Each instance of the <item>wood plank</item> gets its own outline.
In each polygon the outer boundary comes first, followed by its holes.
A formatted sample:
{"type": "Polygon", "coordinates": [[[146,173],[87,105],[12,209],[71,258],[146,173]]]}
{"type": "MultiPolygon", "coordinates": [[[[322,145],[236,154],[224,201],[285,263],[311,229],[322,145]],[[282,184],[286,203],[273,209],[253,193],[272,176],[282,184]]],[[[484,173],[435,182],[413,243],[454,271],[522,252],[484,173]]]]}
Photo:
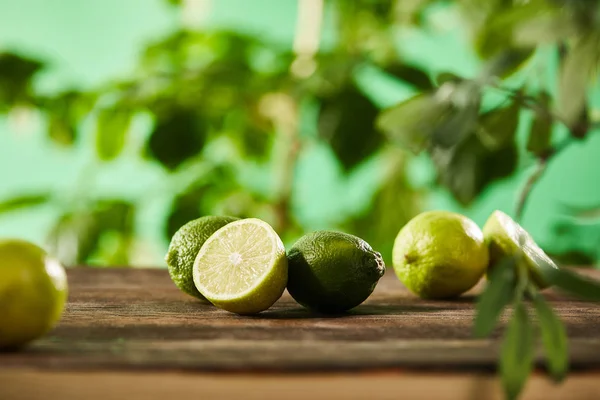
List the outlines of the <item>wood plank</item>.
{"type": "MultiPolygon", "coordinates": [[[[395,400],[399,399],[474,400],[500,400],[504,398],[497,378],[484,374],[431,373],[395,372],[359,374],[270,374],[266,375],[248,374],[195,374],[171,372],[160,373],[118,372],[69,372],[0,370],[0,399],[5,400],[68,400],[72,399],[103,400],[143,399],[147,400],[184,399],[190,398],[207,399],[259,400],[275,398],[288,400],[327,399],[363,400],[368,399],[395,400]]],[[[600,391],[600,378],[599,374],[580,373],[572,375],[558,387],[542,376],[536,374],[529,380],[520,400],[583,400],[598,399],[600,391]]]]}
{"type": "MultiPolygon", "coordinates": [[[[50,370],[98,369],[182,371],[357,371],[402,368],[445,371],[454,370],[489,371],[494,369],[498,350],[497,340],[474,340],[471,335],[474,292],[454,301],[425,301],[412,296],[392,274],[387,274],[367,302],[346,315],[330,317],[310,313],[295,303],[287,294],[271,309],[254,317],[237,316],[200,303],[178,291],[171,282],[165,270],[139,269],[95,269],[77,268],[68,271],[71,291],[67,310],[59,326],[51,333],[22,352],[0,354],[0,370],[30,368],[50,370]]],[[[548,297],[566,323],[571,342],[571,358],[574,369],[600,369],[600,307],[596,304],[579,301],[549,292],[548,297]]],[[[600,278],[599,270],[588,273],[600,278]]]]}

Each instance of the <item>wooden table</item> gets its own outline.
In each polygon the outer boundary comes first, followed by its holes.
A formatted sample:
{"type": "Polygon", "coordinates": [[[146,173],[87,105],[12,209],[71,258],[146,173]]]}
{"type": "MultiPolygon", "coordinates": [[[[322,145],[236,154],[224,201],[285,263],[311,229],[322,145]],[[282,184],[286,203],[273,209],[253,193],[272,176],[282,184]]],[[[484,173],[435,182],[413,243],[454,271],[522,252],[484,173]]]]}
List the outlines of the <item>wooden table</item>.
{"type": "MultiPolygon", "coordinates": [[[[476,340],[472,338],[473,292],[456,301],[426,301],[413,297],[390,272],[382,280],[369,300],[347,315],[328,317],[313,314],[300,307],[286,294],[273,308],[255,317],[240,317],[203,304],[179,292],[171,282],[165,270],[139,269],[96,269],[78,268],[69,270],[70,298],[63,320],[54,331],[21,352],[0,354],[0,400],[27,399],[182,399],[197,395],[199,399],[224,398],[249,399],[279,398],[294,399],[340,398],[349,399],[379,398],[456,399],[502,399],[502,393],[494,372],[499,346],[498,339],[476,340]]],[[[567,325],[573,370],[568,380],[559,387],[550,383],[539,369],[529,382],[523,399],[600,399],[600,306],[549,293],[548,297],[567,325]]],[[[600,279],[600,271],[591,271],[590,275],[600,279]]]]}

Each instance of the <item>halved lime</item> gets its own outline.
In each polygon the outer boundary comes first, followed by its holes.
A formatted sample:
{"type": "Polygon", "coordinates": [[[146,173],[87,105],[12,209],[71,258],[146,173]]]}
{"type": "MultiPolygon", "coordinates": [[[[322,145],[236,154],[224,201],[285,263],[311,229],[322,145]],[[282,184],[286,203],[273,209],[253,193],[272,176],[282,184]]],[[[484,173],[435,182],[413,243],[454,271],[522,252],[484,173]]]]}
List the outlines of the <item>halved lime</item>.
{"type": "Polygon", "coordinates": [[[558,268],[555,264],[535,242],[531,235],[509,216],[496,209],[488,219],[483,229],[484,239],[489,246],[490,260],[491,266],[505,257],[515,255],[522,250],[529,273],[529,278],[540,288],[544,288],[548,287],[548,283],[544,280],[540,271],[541,266],[552,268],[558,268]]]}
{"type": "Polygon", "coordinates": [[[199,292],[215,305],[228,311],[240,314],[253,314],[267,309],[280,298],[286,286],[288,274],[287,260],[283,243],[271,226],[262,220],[251,218],[229,223],[215,232],[202,246],[194,262],[193,273],[194,283],[199,292]]]}

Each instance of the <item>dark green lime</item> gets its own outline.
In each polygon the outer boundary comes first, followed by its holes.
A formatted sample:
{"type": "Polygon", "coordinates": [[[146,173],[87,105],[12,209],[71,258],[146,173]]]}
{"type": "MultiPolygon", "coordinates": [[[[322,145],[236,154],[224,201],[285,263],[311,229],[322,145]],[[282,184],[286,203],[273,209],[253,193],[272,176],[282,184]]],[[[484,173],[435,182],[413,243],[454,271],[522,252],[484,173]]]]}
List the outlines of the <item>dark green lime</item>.
{"type": "Polygon", "coordinates": [[[357,306],[367,299],[372,292],[385,271],[385,266],[381,255],[372,249],[368,243],[358,237],[340,232],[326,231],[317,231],[304,236],[295,243],[288,254],[288,291],[297,302],[309,309],[323,313],[341,313],[357,306]]]}

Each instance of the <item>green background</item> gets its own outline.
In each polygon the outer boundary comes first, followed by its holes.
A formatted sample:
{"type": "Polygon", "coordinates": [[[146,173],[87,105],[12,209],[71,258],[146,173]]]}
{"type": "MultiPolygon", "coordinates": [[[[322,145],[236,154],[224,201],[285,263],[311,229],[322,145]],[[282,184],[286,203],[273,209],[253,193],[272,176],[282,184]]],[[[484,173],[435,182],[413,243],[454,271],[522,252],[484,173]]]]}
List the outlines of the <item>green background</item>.
{"type": "MultiPolygon", "coordinates": [[[[50,65],[35,83],[41,92],[72,87],[90,87],[130,73],[143,46],[182,26],[180,11],[160,0],[94,1],[68,0],[0,1],[0,50],[11,50],[47,60],[50,65]]],[[[139,208],[136,230],[141,241],[132,261],[134,265],[161,265],[167,244],[161,233],[165,213],[172,198],[168,174],[157,165],[145,162],[136,156],[149,128],[149,122],[142,118],[135,120],[135,139],[129,143],[124,155],[112,163],[97,165],[85,140],[93,140],[85,123],[81,142],[77,152],[64,150],[51,144],[44,134],[44,121],[36,115],[21,119],[13,115],[0,120],[0,199],[41,189],[51,189],[57,193],[83,190],[122,197],[137,203],[139,208]]],[[[594,253],[600,241],[600,230],[595,220],[573,221],[563,213],[565,205],[590,208],[600,204],[600,180],[597,172],[600,165],[600,135],[590,134],[586,140],[574,144],[554,159],[532,195],[522,223],[544,247],[554,252],[579,249],[594,253]],[[568,228],[557,234],[556,226],[562,225],[568,228]]],[[[293,201],[305,225],[313,229],[325,228],[341,214],[367,201],[374,191],[372,175],[377,173],[378,163],[367,164],[350,179],[344,180],[330,150],[316,146],[303,155],[299,161],[293,201]]],[[[430,32],[403,30],[398,33],[398,42],[404,57],[411,62],[436,70],[456,71],[464,75],[473,75],[480,65],[469,49],[467,33],[462,30],[456,11],[448,8],[433,10],[434,29],[430,32]]],[[[296,18],[297,0],[216,0],[204,27],[224,27],[260,34],[266,39],[291,46],[296,18]]],[[[531,170],[534,161],[525,158],[521,160],[522,167],[516,175],[493,185],[468,209],[461,208],[444,189],[432,189],[435,176],[426,155],[411,160],[409,175],[414,186],[428,190],[422,209],[442,208],[463,212],[481,225],[495,208],[513,213],[517,194],[531,170]]],[[[62,211],[49,205],[0,216],[0,236],[20,237],[42,244],[53,220],[62,211]]],[[[382,107],[411,96],[411,90],[366,71],[358,76],[361,84],[382,107]]],[[[594,116],[600,106],[600,92],[597,87],[590,90],[594,116]]],[[[323,43],[333,39],[325,26],[323,43]]],[[[537,61],[545,62],[542,54],[537,61]]]]}

